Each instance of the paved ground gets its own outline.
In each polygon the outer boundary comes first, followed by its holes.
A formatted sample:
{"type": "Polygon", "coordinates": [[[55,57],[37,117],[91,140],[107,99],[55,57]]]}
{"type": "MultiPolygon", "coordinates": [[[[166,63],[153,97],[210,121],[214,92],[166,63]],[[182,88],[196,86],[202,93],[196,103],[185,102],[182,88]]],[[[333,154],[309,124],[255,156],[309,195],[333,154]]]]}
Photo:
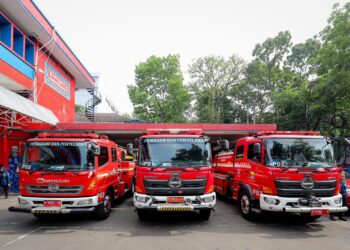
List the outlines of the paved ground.
{"type": "Polygon", "coordinates": [[[240,216],[235,205],[225,200],[219,200],[215,212],[207,222],[199,221],[195,214],[159,214],[146,222],[140,222],[134,212],[131,198],[114,207],[111,215],[106,221],[97,221],[86,216],[74,217],[59,217],[49,221],[39,221],[30,214],[9,213],[6,208],[16,201],[16,197],[12,196],[8,200],[0,198],[0,248],[9,249],[22,249],[31,250],[50,249],[54,250],[71,249],[87,250],[92,249],[136,249],[140,250],[153,249],[267,249],[350,249],[350,222],[332,222],[325,218],[320,219],[316,222],[308,223],[301,221],[298,216],[271,216],[257,222],[248,222],[240,216]]]}

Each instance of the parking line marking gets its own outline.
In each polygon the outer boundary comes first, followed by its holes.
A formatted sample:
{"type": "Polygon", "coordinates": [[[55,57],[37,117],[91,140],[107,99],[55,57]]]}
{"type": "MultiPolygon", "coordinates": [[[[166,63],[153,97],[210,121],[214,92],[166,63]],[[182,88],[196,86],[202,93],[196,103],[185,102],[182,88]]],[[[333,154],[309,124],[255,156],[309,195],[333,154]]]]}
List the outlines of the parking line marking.
{"type": "Polygon", "coordinates": [[[16,239],[12,241],[6,243],[1,247],[5,248],[11,245],[16,242],[21,240],[25,238],[29,235],[38,231],[42,228],[40,227],[39,227],[35,229],[30,231],[30,232],[27,233],[20,236],[16,239]]]}

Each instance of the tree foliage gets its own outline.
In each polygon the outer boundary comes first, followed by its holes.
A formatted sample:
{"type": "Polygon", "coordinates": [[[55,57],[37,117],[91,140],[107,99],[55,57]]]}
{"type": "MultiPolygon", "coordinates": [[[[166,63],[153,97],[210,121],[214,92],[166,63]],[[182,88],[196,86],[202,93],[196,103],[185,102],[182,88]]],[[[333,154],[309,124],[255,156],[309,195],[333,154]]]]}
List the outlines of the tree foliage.
{"type": "Polygon", "coordinates": [[[179,67],[179,56],[169,56],[165,58],[151,57],[144,63],[139,64],[136,68],[136,86],[129,86],[129,93],[135,109],[135,114],[144,120],[170,122],[184,121],[186,112],[194,115],[193,122],[214,123],[276,123],[279,129],[296,130],[320,130],[324,134],[350,135],[350,126],[348,119],[350,112],[350,2],[342,6],[335,5],[327,24],[320,34],[297,44],[292,44],[292,34],[288,31],[283,31],[257,44],[252,52],[253,59],[247,63],[237,55],[226,58],[214,55],[197,58],[188,68],[189,81],[188,88],[192,96],[191,108],[188,91],[183,85],[183,77],[179,67]]]}
{"type": "Polygon", "coordinates": [[[226,59],[220,56],[210,56],[199,58],[190,65],[188,71],[190,78],[189,88],[195,100],[194,108],[198,122],[217,123],[229,123],[235,121],[235,112],[230,95],[228,95],[229,91],[237,85],[242,80],[244,65],[244,60],[235,55],[234,55],[226,59]]]}
{"type": "Polygon", "coordinates": [[[145,61],[136,66],[135,71],[135,85],[129,85],[128,88],[129,96],[134,107],[134,112],[137,117],[143,120],[154,122],[186,122],[186,118],[185,113],[190,106],[190,97],[187,89],[183,84],[183,75],[180,69],[179,55],[169,55],[165,57],[160,57],[152,56],[145,61]]]}

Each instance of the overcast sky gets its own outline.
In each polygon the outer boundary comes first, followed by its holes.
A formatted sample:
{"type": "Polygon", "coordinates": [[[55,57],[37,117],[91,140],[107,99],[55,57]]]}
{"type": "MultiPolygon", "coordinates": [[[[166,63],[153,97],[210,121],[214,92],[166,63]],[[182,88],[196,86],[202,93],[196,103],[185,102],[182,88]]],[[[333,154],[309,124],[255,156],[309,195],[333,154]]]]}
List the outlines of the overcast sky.
{"type": "Polygon", "coordinates": [[[127,84],[134,84],[134,73],[135,65],[146,60],[150,55],[165,56],[169,54],[180,54],[182,68],[185,74],[187,67],[195,58],[210,55],[216,55],[229,56],[235,53],[247,60],[251,60],[251,53],[256,43],[262,43],[266,38],[275,36],[279,31],[290,30],[293,43],[302,42],[320,32],[326,24],[334,3],[346,3],[340,0],[194,0],[35,0],[36,3],[70,47],[90,72],[97,72],[101,73],[100,86],[100,92],[107,93],[121,113],[127,112],[132,114],[132,105],[127,94],[127,84]]]}

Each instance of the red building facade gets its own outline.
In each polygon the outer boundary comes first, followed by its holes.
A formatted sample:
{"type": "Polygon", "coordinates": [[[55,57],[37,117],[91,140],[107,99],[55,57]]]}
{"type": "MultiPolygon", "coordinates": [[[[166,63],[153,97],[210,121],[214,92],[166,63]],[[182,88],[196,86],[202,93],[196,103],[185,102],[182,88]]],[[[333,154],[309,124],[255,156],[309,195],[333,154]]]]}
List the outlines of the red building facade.
{"type": "Polygon", "coordinates": [[[94,81],[91,75],[68,46],[32,0],[2,0],[0,4],[0,163],[6,164],[12,146],[19,146],[34,134],[22,131],[32,124],[39,123],[46,123],[54,126],[58,123],[75,123],[75,89],[94,88],[94,81]]]}

